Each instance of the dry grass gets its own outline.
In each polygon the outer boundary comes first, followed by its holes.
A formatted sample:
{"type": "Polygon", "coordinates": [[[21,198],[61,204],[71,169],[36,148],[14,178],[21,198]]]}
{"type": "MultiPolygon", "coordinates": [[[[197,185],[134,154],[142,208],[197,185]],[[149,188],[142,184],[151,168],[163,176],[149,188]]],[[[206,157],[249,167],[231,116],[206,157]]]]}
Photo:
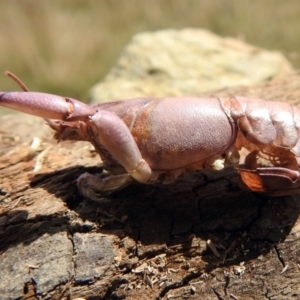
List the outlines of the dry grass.
{"type": "MultiPolygon", "coordinates": [[[[104,76],[132,35],[138,32],[169,28],[198,27],[207,28],[220,35],[244,38],[249,43],[270,49],[277,49],[282,51],[296,67],[300,68],[300,4],[299,0],[284,1],[280,0],[202,0],[63,0],[59,1],[13,0],[2,0],[0,4],[0,71],[10,70],[22,78],[31,90],[45,91],[74,97],[86,101],[89,88],[104,76]]],[[[17,89],[15,84],[3,76],[0,81],[1,90],[13,90],[17,89]]]]}

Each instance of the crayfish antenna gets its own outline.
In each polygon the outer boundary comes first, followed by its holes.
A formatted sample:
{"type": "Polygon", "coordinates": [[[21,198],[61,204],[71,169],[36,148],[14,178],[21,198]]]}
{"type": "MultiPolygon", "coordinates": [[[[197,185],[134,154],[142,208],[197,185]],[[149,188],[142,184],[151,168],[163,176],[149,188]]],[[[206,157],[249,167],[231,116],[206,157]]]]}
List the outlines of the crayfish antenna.
{"type": "Polygon", "coordinates": [[[29,90],[23,82],[14,74],[9,71],[5,71],[4,74],[14,80],[24,92],[28,92],[29,90]]]}

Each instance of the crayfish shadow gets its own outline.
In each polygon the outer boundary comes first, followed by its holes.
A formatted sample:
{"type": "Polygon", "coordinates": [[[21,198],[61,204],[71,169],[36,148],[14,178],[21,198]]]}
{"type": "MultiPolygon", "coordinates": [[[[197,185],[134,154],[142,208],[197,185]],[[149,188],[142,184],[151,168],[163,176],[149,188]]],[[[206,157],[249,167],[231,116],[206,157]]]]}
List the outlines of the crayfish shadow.
{"type": "Polygon", "coordinates": [[[217,258],[207,246],[208,239],[214,244],[220,257],[226,256],[225,262],[235,263],[254,258],[269,251],[274,245],[283,241],[289,233],[297,220],[300,212],[300,195],[285,197],[270,197],[241,190],[238,185],[238,177],[236,171],[230,168],[217,172],[193,172],[169,185],[144,185],[136,183],[112,195],[105,197],[103,203],[98,203],[84,198],[77,192],[76,181],[77,177],[85,172],[99,174],[102,170],[98,168],[73,167],[48,174],[41,174],[32,179],[32,187],[41,187],[61,198],[73,210],[83,219],[100,224],[100,231],[107,232],[120,236],[120,232],[136,241],[141,245],[138,252],[140,257],[147,257],[167,252],[176,253],[193,256],[200,255],[212,264],[217,258]]]}

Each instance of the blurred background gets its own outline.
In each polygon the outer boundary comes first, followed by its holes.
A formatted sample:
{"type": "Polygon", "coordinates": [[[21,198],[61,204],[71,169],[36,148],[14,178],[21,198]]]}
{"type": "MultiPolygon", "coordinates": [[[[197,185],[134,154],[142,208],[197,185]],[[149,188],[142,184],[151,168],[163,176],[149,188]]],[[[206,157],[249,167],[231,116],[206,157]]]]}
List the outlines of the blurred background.
{"type": "Polygon", "coordinates": [[[22,79],[30,90],[47,92],[76,98],[80,100],[87,101],[89,91],[92,86],[104,77],[132,36],[139,32],[170,28],[178,29],[187,27],[206,28],[219,35],[239,38],[251,44],[271,50],[279,50],[286,56],[295,68],[300,68],[300,0],[294,0],[285,1],[279,0],[206,0],[100,0],[64,0],[58,1],[10,0],[0,2],[0,91],[20,90],[12,80],[1,75],[5,70],[9,70],[22,79]]]}

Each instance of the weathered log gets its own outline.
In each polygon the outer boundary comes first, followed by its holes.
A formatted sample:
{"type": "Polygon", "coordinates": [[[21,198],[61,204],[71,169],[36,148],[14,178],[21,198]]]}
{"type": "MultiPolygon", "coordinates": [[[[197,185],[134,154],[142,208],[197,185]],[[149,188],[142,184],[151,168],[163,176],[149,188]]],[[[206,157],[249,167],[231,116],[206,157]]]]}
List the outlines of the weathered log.
{"type": "MultiPolygon", "coordinates": [[[[81,196],[76,189],[76,178],[85,171],[100,175],[102,169],[98,156],[87,142],[57,144],[51,137],[51,132],[41,119],[19,114],[0,118],[0,275],[0,299],[74,299],[80,297],[87,299],[169,299],[173,297],[189,299],[300,299],[300,218],[300,196],[273,198],[239,190],[237,172],[231,168],[216,172],[195,172],[171,185],[159,185],[149,186],[136,184],[104,199],[104,203],[96,203],[81,196]]],[[[222,96],[234,94],[299,103],[300,95],[300,72],[289,76],[249,88],[220,91],[214,95],[222,96]]]]}

